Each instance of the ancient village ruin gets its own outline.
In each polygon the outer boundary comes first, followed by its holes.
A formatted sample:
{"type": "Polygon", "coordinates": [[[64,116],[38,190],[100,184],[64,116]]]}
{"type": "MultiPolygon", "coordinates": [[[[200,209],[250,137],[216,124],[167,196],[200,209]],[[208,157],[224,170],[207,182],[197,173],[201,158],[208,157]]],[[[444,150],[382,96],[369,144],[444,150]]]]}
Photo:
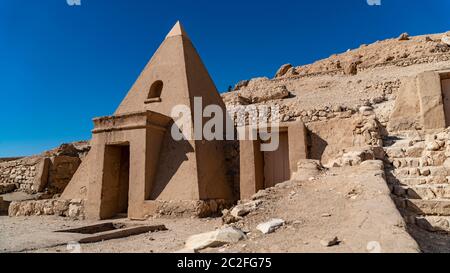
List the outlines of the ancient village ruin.
{"type": "MultiPolygon", "coordinates": [[[[161,217],[222,217],[225,224],[238,228],[247,225],[245,217],[251,217],[271,192],[295,187],[295,181],[307,184],[318,180],[340,175],[340,169],[356,173],[370,181],[374,179],[385,210],[375,217],[383,218],[383,212],[393,221],[401,222],[398,232],[407,246],[386,247],[386,251],[432,251],[438,249],[440,244],[450,243],[450,73],[450,45],[446,42],[450,33],[413,37],[404,34],[399,38],[378,42],[301,67],[282,66],[273,79],[261,78],[239,82],[233,91],[220,95],[185,30],[178,22],[169,33],[113,115],[94,119],[91,141],[68,144],[44,154],[27,158],[0,159],[1,214],[12,217],[56,215],[81,221],[121,218],[137,221],[161,217]],[[280,145],[275,152],[261,152],[262,140],[189,140],[175,141],[169,131],[174,122],[170,113],[175,105],[182,104],[192,107],[195,97],[201,97],[205,107],[214,104],[222,109],[265,105],[280,108],[279,127],[270,129],[279,131],[280,145]]],[[[356,200],[365,186],[360,185],[346,193],[347,200],[356,200]]],[[[250,126],[247,117],[242,120],[234,120],[236,128],[250,126]]],[[[271,221],[277,226],[290,225],[284,221],[271,221]]],[[[205,247],[191,247],[197,251],[205,247]]],[[[266,119],[274,118],[269,112],[266,119]]],[[[329,194],[339,194],[330,189],[329,194]]]]}

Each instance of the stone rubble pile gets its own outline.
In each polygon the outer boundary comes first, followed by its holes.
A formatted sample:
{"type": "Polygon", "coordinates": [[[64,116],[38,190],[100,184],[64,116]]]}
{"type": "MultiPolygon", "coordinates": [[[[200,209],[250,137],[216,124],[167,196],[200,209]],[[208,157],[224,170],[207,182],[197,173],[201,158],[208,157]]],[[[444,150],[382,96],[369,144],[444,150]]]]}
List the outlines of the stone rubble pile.
{"type": "Polygon", "coordinates": [[[15,202],[10,202],[8,214],[10,217],[23,216],[32,216],[55,215],[65,217],[76,220],[83,220],[85,217],[84,213],[84,209],[85,201],[80,199],[66,200],[51,199],[47,200],[38,200],[15,202]]]}
{"type": "Polygon", "coordinates": [[[248,87],[238,92],[233,92],[222,95],[230,116],[237,126],[242,126],[252,124],[258,124],[262,122],[283,122],[299,120],[308,123],[329,120],[335,118],[348,118],[357,114],[362,114],[366,116],[371,116],[375,114],[375,106],[384,102],[395,99],[394,93],[398,90],[400,84],[400,80],[377,83],[366,86],[366,89],[373,93],[381,93],[381,95],[372,97],[362,101],[357,105],[351,107],[343,105],[326,105],[320,108],[315,108],[307,110],[302,110],[298,101],[294,100],[287,103],[280,103],[278,100],[291,96],[285,85],[274,85],[267,79],[258,79],[250,81],[249,85],[257,91],[249,91],[248,87]],[[238,115],[235,113],[245,113],[245,115],[238,115]]]}

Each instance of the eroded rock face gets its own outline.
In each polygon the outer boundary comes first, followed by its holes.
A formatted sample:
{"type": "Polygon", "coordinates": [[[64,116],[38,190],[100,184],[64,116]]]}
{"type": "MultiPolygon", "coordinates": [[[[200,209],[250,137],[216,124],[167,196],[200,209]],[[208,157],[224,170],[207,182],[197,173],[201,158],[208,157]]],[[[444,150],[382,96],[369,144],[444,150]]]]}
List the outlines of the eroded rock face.
{"type": "Polygon", "coordinates": [[[349,62],[344,68],[344,74],[347,75],[356,75],[358,72],[358,63],[354,62],[349,62]]]}
{"type": "Polygon", "coordinates": [[[403,41],[410,40],[410,38],[409,34],[405,32],[406,33],[402,33],[398,38],[399,41],[403,41]]]}
{"type": "Polygon", "coordinates": [[[361,56],[355,56],[345,65],[344,70],[344,74],[347,75],[356,75],[358,72],[358,66],[362,63],[361,56]]]}
{"type": "Polygon", "coordinates": [[[235,91],[239,90],[245,87],[247,87],[250,81],[248,80],[243,80],[239,82],[235,85],[234,90],[235,91]]]}
{"type": "Polygon", "coordinates": [[[289,97],[290,93],[289,92],[285,85],[281,85],[272,89],[270,88],[261,91],[261,92],[254,94],[251,98],[252,103],[261,103],[273,100],[277,100],[282,99],[289,97]]]}
{"type": "Polygon", "coordinates": [[[289,70],[290,70],[294,67],[290,64],[286,64],[282,66],[281,66],[277,72],[276,73],[275,78],[279,78],[285,76],[289,70]]]}
{"type": "Polygon", "coordinates": [[[450,46],[450,31],[446,33],[445,33],[442,38],[441,40],[442,42],[443,43],[449,46],[450,46]]]}

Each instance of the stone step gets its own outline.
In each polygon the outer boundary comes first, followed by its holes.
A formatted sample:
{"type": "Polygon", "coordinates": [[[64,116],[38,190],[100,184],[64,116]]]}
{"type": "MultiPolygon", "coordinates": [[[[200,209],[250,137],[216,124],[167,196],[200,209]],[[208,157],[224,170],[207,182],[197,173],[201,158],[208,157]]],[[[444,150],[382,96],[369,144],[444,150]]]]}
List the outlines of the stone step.
{"type": "Polygon", "coordinates": [[[441,199],[450,200],[450,184],[436,184],[434,185],[419,185],[411,187],[405,186],[397,186],[399,185],[393,187],[393,194],[400,197],[411,199],[419,199],[426,200],[441,199]]]}
{"type": "Polygon", "coordinates": [[[411,186],[425,185],[442,184],[447,184],[449,181],[448,177],[442,176],[417,177],[398,177],[389,174],[387,177],[387,182],[390,184],[396,185],[411,186]]]}
{"type": "Polygon", "coordinates": [[[408,168],[403,168],[395,169],[391,172],[397,177],[421,177],[438,176],[442,176],[447,177],[449,173],[448,169],[442,166],[430,166],[430,167],[408,168]]]}
{"type": "Polygon", "coordinates": [[[450,216],[450,200],[431,200],[411,199],[404,199],[406,209],[410,211],[419,215],[426,216],[450,216]]]}
{"type": "Polygon", "coordinates": [[[421,157],[426,148],[424,142],[417,143],[413,145],[409,142],[399,145],[396,143],[394,146],[390,147],[384,148],[386,155],[390,158],[398,158],[417,157],[421,157]]]}
{"type": "Polygon", "coordinates": [[[430,232],[441,232],[450,233],[450,217],[440,216],[420,216],[415,218],[415,224],[421,228],[426,230],[430,232]]]}
{"type": "Polygon", "coordinates": [[[411,168],[426,167],[428,164],[420,158],[414,157],[407,157],[403,158],[391,158],[392,164],[396,169],[403,168],[411,168]]]}
{"type": "Polygon", "coordinates": [[[414,168],[432,166],[442,166],[447,158],[445,151],[434,151],[425,153],[422,157],[412,157],[396,158],[398,157],[391,158],[387,158],[387,161],[393,165],[396,169],[401,168],[414,168]]]}

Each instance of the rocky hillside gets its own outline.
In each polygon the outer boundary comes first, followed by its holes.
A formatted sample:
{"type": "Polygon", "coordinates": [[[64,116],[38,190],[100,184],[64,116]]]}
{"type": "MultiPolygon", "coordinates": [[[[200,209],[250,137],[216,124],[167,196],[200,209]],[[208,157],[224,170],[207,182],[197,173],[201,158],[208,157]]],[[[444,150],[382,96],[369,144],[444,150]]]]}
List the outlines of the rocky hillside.
{"type": "Polygon", "coordinates": [[[282,120],[287,121],[301,119],[306,123],[335,117],[343,112],[358,112],[362,106],[373,107],[380,112],[378,116],[382,117],[388,115],[391,108],[387,103],[394,101],[402,77],[415,75],[423,71],[450,68],[450,32],[446,33],[411,37],[405,33],[399,37],[382,41],[378,41],[369,45],[361,45],[358,49],[350,50],[341,54],[337,54],[311,64],[295,67],[289,64],[282,66],[277,72],[274,78],[257,78],[239,82],[232,91],[223,95],[224,99],[228,106],[240,105],[261,104],[277,105],[281,107],[282,120]]]}

